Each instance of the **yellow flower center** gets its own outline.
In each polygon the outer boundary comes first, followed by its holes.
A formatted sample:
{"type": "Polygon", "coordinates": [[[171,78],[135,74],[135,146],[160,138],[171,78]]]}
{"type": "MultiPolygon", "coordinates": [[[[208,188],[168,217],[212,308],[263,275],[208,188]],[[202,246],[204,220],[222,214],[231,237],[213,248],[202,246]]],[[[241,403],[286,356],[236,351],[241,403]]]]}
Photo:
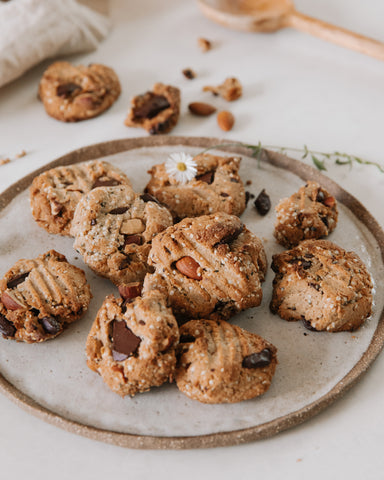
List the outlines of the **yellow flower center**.
{"type": "Polygon", "coordinates": [[[187,169],[187,168],[184,162],[178,162],[177,165],[177,169],[180,171],[186,171],[187,169]]]}

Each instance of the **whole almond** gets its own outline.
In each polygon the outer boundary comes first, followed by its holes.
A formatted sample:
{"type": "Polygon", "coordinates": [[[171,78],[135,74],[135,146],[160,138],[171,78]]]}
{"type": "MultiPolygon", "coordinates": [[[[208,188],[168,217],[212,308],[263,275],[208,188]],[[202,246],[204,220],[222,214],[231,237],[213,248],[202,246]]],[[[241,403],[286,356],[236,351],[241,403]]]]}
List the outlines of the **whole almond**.
{"type": "Polygon", "coordinates": [[[139,282],[134,282],[134,283],[118,285],[118,289],[121,296],[124,300],[130,299],[134,299],[136,297],[141,295],[142,284],[139,282]]]}
{"type": "Polygon", "coordinates": [[[24,308],[24,305],[21,304],[7,292],[3,292],[2,296],[1,297],[1,301],[6,308],[6,309],[11,310],[16,310],[24,308]]]}
{"type": "Polygon", "coordinates": [[[217,122],[220,128],[225,131],[228,131],[232,129],[235,122],[235,119],[232,113],[228,111],[220,111],[217,115],[217,122]]]}
{"type": "Polygon", "coordinates": [[[216,108],[213,106],[209,104],[201,102],[193,102],[188,105],[188,107],[190,112],[195,115],[200,116],[208,116],[216,112],[216,108]]]}
{"type": "Polygon", "coordinates": [[[201,280],[201,275],[199,271],[200,267],[200,266],[192,257],[186,256],[178,260],[175,265],[178,271],[189,278],[196,280],[201,280]]]}
{"type": "Polygon", "coordinates": [[[323,204],[329,207],[330,208],[334,207],[336,201],[334,197],[333,196],[329,196],[323,200],[323,204]]]}

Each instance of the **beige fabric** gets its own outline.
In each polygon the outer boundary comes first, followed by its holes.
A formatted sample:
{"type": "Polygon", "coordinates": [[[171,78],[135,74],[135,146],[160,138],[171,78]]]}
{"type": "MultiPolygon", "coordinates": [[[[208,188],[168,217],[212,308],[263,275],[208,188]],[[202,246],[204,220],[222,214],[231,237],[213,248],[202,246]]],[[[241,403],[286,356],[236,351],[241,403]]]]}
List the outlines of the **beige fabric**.
{"type": "MultiPolygon", "coordinates": [[[[73,0],[18,0],[0,4],[0,87],[18,77],[30,68],[46,58],[61,56],[96,49],[98,45],[108,34],[110,23],[107,17],[73,0]]],[[[98,11],[107,10],[100,0],[96,2],[98,11]]],[[[104,4],[108,5],[108,0],[104,0],[104,4]]]]}

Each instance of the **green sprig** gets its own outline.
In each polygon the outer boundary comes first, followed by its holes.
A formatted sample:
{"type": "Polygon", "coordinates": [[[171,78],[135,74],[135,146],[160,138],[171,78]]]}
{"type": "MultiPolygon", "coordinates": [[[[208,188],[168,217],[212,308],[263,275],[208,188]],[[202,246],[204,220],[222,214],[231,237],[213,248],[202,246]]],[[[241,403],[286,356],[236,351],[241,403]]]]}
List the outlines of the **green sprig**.
{"type": "Polygon", "coordinates": [[[257,145],[247,144],[239,142],[235,143],[227,143],[216,145],[206,149],[201,153],[204,153],[210,150],[226,146],[235,146],[248,148],[251,152],[251,156],[257,158],[259,166],[261,160],[261,156],[264,149],[274,150],[284,154],[289,152],[301,153],[301,159],[304,160],[310,157],[316,168],[321,171],[327,171],[327,162],[332,161],[337,165],[343,166],[348,165],[352,168],[353,164],[357,163],[361,165],[374,166],[382,173],[384,173],[384,166],[377,162],[369,161],[355,155],[336,151],[331,153],[316,151],[310,149],[305,145],[301,148],[294,148],[269,145],[262,145],[260,141],[257,145]]]}

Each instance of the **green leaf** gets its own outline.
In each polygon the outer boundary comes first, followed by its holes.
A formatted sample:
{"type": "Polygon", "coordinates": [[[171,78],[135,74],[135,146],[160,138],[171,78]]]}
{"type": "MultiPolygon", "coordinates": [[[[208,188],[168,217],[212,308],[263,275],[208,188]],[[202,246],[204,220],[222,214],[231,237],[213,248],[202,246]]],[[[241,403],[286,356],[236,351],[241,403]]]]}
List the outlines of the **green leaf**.
{"type": "Polygon", "coordinates": [[[302,159],[304,159],[308,156],[309,152],[307,147],[308,146],[304,145],[304,153],[302,157],[302,159]]]}
{"type": "Polygon", "coordinates": [[[325,163],[324,160],[322,160],[318,159],[315,155],[312,154],[311,156],[314,164],[317,168],[317,169],[321,171],[325,171],[328,169],[325,167],[325,163]]]}

